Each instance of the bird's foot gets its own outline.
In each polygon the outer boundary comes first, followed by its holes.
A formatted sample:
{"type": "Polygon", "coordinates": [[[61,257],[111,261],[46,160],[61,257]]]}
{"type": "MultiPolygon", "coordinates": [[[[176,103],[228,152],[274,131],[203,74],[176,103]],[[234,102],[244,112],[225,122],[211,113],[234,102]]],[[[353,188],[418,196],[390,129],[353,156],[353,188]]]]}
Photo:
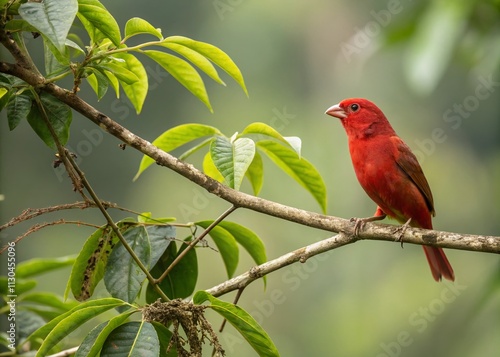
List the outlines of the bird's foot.
{"type": "Polygon", "coordinates": [[[402,249],[403,247],[403,243],[402,238],[407,229],[410,225],[410,223],[412,219],[410,217],[406,223],[402,225],[397,227],[394,232],[394,234],[398,234],[397,239],[396,237],[396,242],[400,242],[401,244],[402,249]]]}
{"type": "Polygon", "coordinates": [[[350,220],[351,223],[355,222],[354,223],[353,235],[356,237],[359,235],[360,230],[362,230],[363,229],[366,222],[365,219],[352,217],[350,220]]]}
{"type": "Polygon", "coordinates": [[[350,222],[354,222],[354,231],[353,233],[355,237],[359,236],[359,233],[364,227],[367,222],[372,222],[385,219],[387,215],[383,214],[382,215],[372,216],[374,217],[362,218],[356,218],[354,217],[350,219],[350,222]]]}

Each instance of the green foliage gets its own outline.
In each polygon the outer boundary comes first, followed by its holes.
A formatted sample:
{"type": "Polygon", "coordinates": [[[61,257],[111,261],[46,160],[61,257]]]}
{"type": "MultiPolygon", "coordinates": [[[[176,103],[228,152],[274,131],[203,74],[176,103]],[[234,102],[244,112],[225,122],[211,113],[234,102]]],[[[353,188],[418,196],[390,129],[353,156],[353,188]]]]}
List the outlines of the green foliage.
{"type": "MultiPolygon", "coordinates": [[[[204,173],[238,191],[245,176],[253,188],[254,194],[258,195],[263,184],[263,165],[260,153],[265,154],[281,169],[311,193],[320,206],[323,212],[326,212],[326,186],[320,174],[312,164],[301,156],[301,140],[297,137],[284,137],[266,123],[253,123],[246,127],[240,134],[236,133],[231,137],[224,136],[219,130],[213,127],[199,124],[185,124],[169,129],[153,141],[153,145],[167,152],[172,151],[195,140],[205,138],[202,142],[195,145],[179,156],[184,159],[205,146],[209,146],[208,152],[204,159],[203,166],[204,173]]],[[[155,161],[151,157],[143,156],[135,180],[155,161]]]]}
{"type": "MultiPolygon", "coordinates": [[[[222,301],[202,291],[194,294],[198,281],[198,252],[203,246],[193,244],[197,227],[207,230],[224,263],[228,278],[233,277],[238,267],[241,245],[258,265],[267,261],[264,243],[253,231],[234,222],[223,221],[213,228],[211,219],[194,223],[174,224],[175,218],[155,218],[149,213],[143,213],[137,219],[127,218],[116,223],[98,228],[87,239],[77,256],[51,259],[36,259],[19,264],[16,268],[15,288],[20,338],[16,352],[36,351],[36,356],[44,356],[59,351],[63,341],[74,331],[98,316],[106,320],[95,327],[81,342],[76,356],[177,356],[176,345],[170,342],[180,338],[177,332],[180,320],[171,319],[148,322],[144,318],[132,319],[134,313],[145,313],[144,299],[150,305],[161,299],[167,304],[171,300],[192,298],[198,304],[208,300],[212,309],[228,320],[242,335],[260,356],[279,356],[278,351],[267,334],[248,313],[239,307],[222,301]],[[72,265],[64,298],[53,293],[32,291],[37,286],[36,276],[72,265]],[[101,280],[110,297],[96,298],[96,291],[101,280]],[[178,227],[189,230],[188,238],[178,240],[178,227]],[[68,298],[71,293],[76,301],[68,298]]],[[[204,77],[225,86],[218,70],[225,72],[248,95],[242,74],[230,57],[216,46],[181,36],[164,37],[162,31],[143,19],[135,17],[126,22],[123,32],[115,19],[99,0],[46,0],[39,2],[20,0],[0,0],[1,31],[5,30],[24,54],[30,54],[22,32],[29,32],[42,37],[44,56],[43,69],[37,70],[45,76],[46,84],[35,87],[12,75],[0,74],[0,110],[6,110],[9,129],[14,130],[25,119],[37,135],[51,150],[59,150],[68,142],[72,119],[72,109],[44,91],[44,86],[72,76],[73,87],[67,90],[77,94],[83,81],[87,81],[99,100],[112,91],[118,98],[122,91],[139,114],[142,110],[149,90],[148,76],[142,60],[153,60],[213,112],[204,77]],[[73,32],[75,28],[83,29],[88,38],[81,39],[73,32]]],[[[301,140],[297,137],[284,137],[273,128],[263,123],[252,123],[241,132],[228,137],[215,127],[199,124],[184,124],[168,130],[152,143],[166,152],[190,145],[179,157],[182,161],[203,148],[207,150],[202,168],[206,174],[238,191],[246,178],[257,196],[263,185],[263,154],[310,192],[322,209],[326,211],[326,192],[324,183],[316,169],[301,156],[301,140]]],[[[9,313],[10,277],[0,277],[1,313],[9,313]]],[[[143,157],[136,178],[154,162],[150,157],[143,157]]],[[[1,338],[0,343],[8,345],[8,340],[1,338]]]]}

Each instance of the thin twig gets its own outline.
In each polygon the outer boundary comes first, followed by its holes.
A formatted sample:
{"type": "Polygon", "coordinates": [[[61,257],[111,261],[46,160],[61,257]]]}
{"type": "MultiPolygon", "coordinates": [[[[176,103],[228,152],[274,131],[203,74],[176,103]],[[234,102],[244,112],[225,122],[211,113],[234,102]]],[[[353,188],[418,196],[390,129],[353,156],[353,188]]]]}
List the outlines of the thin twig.
{"type": "Polygon", "coordinates": [[[357,241],[358,239],[352,235],[341,233],[337,235],[298,249],[262,264],[254,267],[242,274],[211,288],[205,291],[216,297],[223,295],[232,291],[242,289],[246,287],[254,281],[270,273],[297,262],[305,263],[311,257],[325,252],[357,241]]]}
{"type": "Polygon", "coordinates": [[[109,214],[103,205],[93,189],[90,185],[83,172],[78,166],[72,157],[66,153],[65,155],[72,167],[78,175],[83,185],[92,198],[99,209],[112,229],[119,239],[124,247],[131,256],[138,266],[145,274],[148,280],[156,291],[165,302],[170,300],[157,284],[147,268],[142,262],[127,242],[109,214]]]}
{"type": "Polygon", "coordinates": [[[192,240],[188,246],[181,252],[163,273],[159,278],[155,280],[155,283],[161,283],[175,266],[193,247],[207,235],[208,235],[210,231],[229,215],[237,209],[237,207],[233,205],[228,209],[224,212],[205,229],[196,239],[192,240]]]}

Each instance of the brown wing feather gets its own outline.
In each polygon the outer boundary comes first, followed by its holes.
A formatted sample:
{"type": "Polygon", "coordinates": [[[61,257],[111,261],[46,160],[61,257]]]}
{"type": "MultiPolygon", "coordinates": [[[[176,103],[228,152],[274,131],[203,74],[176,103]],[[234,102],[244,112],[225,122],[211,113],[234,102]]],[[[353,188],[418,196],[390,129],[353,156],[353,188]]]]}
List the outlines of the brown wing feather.
{"type": "Polygon", "coordinates": [[[396,160],[398,165],[411,179],[423,194],[428,206],[430,213],[435,217],[433,198],[431,190],[423,172],[414,154],[412,153],[410,148],[397,136],[390,137],[398,149],[396,160]]]}

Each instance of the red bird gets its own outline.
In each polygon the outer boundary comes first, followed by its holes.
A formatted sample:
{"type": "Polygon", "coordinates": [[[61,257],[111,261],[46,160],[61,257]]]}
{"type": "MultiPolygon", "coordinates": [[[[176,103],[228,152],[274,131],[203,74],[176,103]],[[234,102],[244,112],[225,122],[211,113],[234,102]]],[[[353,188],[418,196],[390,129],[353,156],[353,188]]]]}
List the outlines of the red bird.
{"type": "MultiPolygon", "coordinates": [[[[338,104],[327,109],[326,114],[340,119],[348,137],[349,150],[356,175],[361,185],[370,198],[378,205],[374,217],[367,218],[357,222],[364,222],[384,219],[386,215],[395,219],[401,223],[409,222],[410,226],[428,229],[432,229],[432,218],[435,214],[432,194],[429,185],[415,156],[410,149],[397,135],[383,113],[374,103],[362,98],[350,98],[342,101],[338,104]]],[[[423,246],[433,276],[436,281],[440,281],[442,277],[454,281],[454,272],[442,249],[437,247],[423,246]]]]}

